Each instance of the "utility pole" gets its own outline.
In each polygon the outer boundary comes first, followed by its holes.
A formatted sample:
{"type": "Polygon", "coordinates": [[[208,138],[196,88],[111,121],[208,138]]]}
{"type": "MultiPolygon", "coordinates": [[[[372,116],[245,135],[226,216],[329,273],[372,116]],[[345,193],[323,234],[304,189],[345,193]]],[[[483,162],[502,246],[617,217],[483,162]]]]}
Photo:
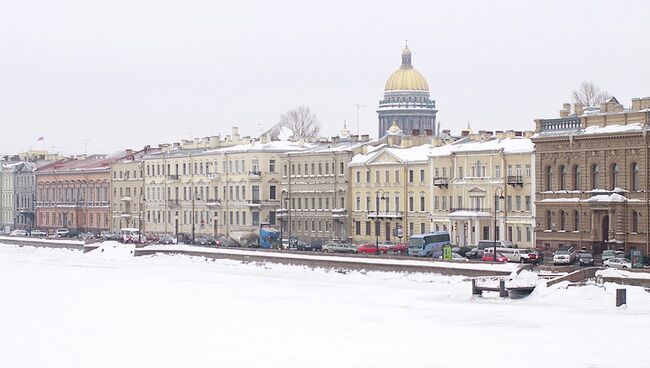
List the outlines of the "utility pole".
{"type": "Polygon", "coordinates": [[[356,104],[352,105],[355,106],[357,111],[356,122],[356,133],[358,137],[360,132],[359,129],[360,112],[360,108],[365,107],[366,107],[366,105],[356,104]]]}

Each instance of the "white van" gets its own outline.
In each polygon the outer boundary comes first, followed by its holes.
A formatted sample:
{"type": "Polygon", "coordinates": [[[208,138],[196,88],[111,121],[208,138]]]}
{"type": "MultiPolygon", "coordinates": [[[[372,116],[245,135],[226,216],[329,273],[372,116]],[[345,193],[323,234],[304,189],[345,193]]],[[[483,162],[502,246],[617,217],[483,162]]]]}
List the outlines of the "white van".
{"type": "Polygon", "coordinates": [[[140,233],[139,229],[137,228],[123,228],[121,229],[120,230],[120,242],[125,243],[137,243],[139,239],[140,233]]]}
{"type": "MultiPolygon", "coordinates": [[[[524,261],[520,249],[516,248],[509,248],[497,247],[496,249],[497,253],[502,255],[507,258],[509,262],[515,262],[519,263],[524,261]]],[[[484,249],[484,254],[489,254],[491,255],[494,251],[494,247],[488,247],[484,249]]]]}

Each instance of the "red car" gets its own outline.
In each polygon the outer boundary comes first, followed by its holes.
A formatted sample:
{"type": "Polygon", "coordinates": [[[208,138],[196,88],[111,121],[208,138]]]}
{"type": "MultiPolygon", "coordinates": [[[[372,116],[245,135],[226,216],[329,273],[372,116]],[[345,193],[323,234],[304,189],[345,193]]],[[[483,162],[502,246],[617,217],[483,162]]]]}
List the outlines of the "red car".
{"type": "MultiPolygon", "coordinates": [[[[493,253],[484,253],[483,258],[482,256],[482,261],[489,262],[494,262],[494,260],[492,254],[493,253]]],[[[507,257],[506,257],[501,254],[497,254],[497,262],[500,262],[505,263],[509,261],[507,257]]]]}
{"type": "Polygon", "coordinates": [[[401,255],[404,254],[408,254],[408,247],[407,243],[399,243],[392,247],[391,250],[393,254],[397,254],[401,255]]]}
{"type": "MultiPolygon", "coordinates": [[[[377,252],[377,248],[376,244],[366,243],[368,244],[363,244],[357,247],[357,253],[362,254],[376,254],[377,252]]],[[[387,247],[383,245],[379,245],[379,253],[382,254],[386,254],[388,251],[388,247],[387,247]]]]}

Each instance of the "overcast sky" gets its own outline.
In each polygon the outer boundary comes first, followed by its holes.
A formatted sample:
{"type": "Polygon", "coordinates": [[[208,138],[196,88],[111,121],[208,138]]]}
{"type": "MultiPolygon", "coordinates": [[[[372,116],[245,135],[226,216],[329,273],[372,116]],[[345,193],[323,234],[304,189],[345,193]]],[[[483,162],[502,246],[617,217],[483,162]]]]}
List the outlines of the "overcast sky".
{"type": "Polygon", "coordinates": [[[337,134],[346,119],[351,130],[356,131],[356,104],[360,104],[360,130],[375,136],[377,123],[376,110],[387,78],[400,64],[400,54],[406,39],[413,53],[413,64],[428,81],[442,127],[457,132],[469,122],[474,129],[534,129],[533,118],[555,116],[574,88],[589,79],[616,96],[627,107],[631,98],[650,95],[650,10],[645,1],[385,1],[176,1],[166,0],[58,1],[2,0],[0,10],[0,153],[11,153],[35,147],[37,137],[45,136],[45,147],[68,153],[96,152],[103,152],[220,133],[225,136],[235,124],[243,135],[256,135],[277,122],[279,114],[299,105],[309,105],[320,119],[325,135],[337,134]]]}

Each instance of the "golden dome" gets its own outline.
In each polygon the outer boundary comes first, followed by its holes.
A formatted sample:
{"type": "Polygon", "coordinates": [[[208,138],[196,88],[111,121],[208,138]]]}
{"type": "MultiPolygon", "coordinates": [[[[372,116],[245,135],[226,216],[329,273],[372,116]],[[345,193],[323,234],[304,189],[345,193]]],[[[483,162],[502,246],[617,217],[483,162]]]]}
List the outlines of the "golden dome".
{"type": "Polygon", "coordinates": [[[411,53],[408,47],[405,47],[402,53],[402,66],[390,76],[385,86],[385,91],[411,90],[420,91],[429,91],[427,82],[423,75],[413,68],[411,62],[411,53]]]}

